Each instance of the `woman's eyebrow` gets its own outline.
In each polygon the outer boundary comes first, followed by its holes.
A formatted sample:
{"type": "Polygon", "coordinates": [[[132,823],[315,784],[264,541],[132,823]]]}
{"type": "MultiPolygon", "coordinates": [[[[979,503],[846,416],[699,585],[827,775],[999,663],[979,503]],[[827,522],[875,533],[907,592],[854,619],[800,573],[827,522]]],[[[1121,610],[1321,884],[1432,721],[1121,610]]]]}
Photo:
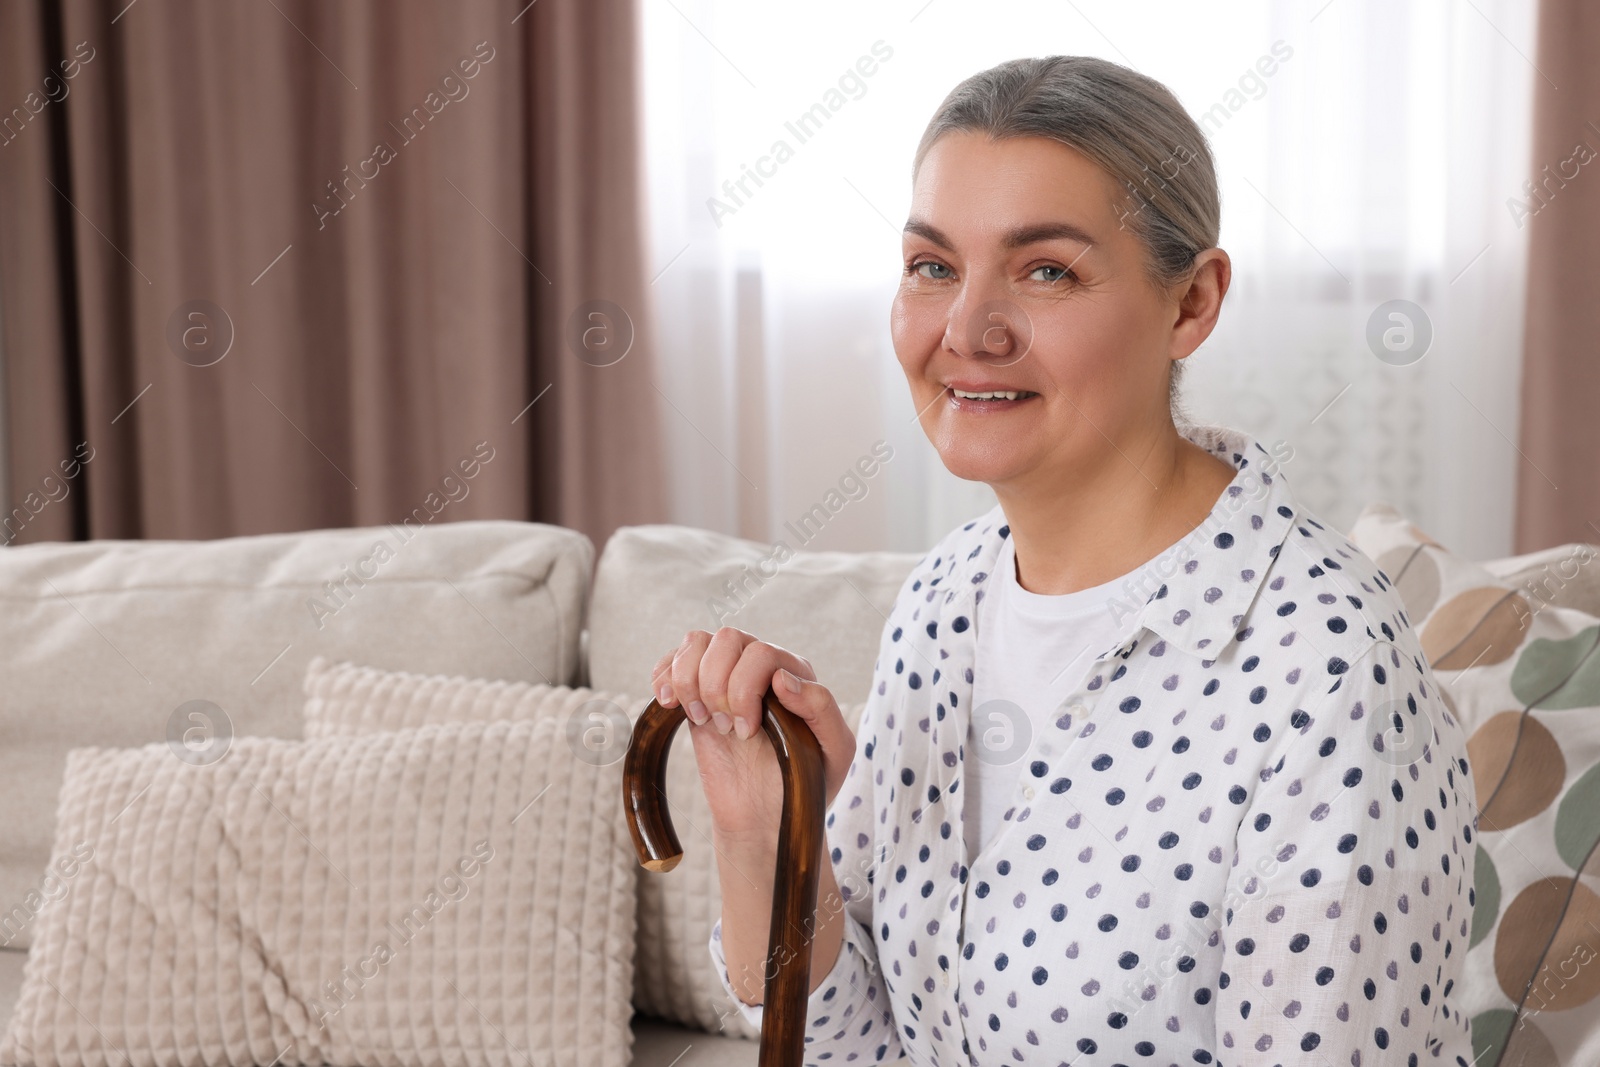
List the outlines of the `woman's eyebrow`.
{"type": "MultiPolygon", "coordinates": [[[[1044,241],[1064,238],[1077,241],[1086,245],[1096,245],[1096,239],[1084,229],[1071,223],[1058,221],[1029,224],[1019,227],[1007,232],[1002,239],[1003,248],[1012,249],[1044,241]]],[[[914,217],[907,220],[903,233],[922,237],[947,251],[954,251],[954,245],[940,229],[925,221],[914,217]]]]}

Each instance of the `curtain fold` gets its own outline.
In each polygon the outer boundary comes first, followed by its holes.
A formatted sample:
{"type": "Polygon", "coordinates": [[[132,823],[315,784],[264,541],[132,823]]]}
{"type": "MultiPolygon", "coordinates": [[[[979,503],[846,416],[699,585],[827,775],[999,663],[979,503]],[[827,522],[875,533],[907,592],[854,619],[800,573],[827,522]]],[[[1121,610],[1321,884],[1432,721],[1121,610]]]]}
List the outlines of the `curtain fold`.
{"type": "Polygon", "coordinates": [[[1,542],[96,537],[194,538],[388,522],[508,517],[570,525],[600,544],[618,524],[659,521],[665,512],[642,240],[635,0],[319,4],[298,0],[223,5],[169,0],[0,5],[0,271],[10,476],[1,542]],[[623,359],[617,340],[637,334],[623,359]]]}
{"type": "Polygon", "coordinates": [[[1600,475],[1595,471],[1600,442],[1600,300],[1595,297],[1600,274],[1600,110],[1600,8],[1589,0],[1540,0],[1530,182],[1513,198],[1528,227],[1529,256],[1522,385],[1515,551],[1520,554],[1570,542],[1600,543],[1600,475]]]}

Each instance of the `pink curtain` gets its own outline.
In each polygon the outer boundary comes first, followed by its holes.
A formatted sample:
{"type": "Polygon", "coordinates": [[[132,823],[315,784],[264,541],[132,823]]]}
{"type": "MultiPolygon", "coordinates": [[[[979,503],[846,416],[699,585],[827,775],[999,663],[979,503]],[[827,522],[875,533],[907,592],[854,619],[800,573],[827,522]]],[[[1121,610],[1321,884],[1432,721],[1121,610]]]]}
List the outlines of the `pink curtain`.
{"type": "Polygon", "coordinates": [[[1519,554],[1569,542],[1600,543],[1600,295],[1600,65],[1600,6],[1589,0],[1540,0],[1532,166],[1536,209],[1528,215],[1529,247],[1520,442],[1520,459],[1513,548],[1519,554]]]}
{"type": "Polygon", "coordinates": [[[664,520],[644,241],[637,18],[633,0],[315,3],[305,0],[228,4],[175,0],[15,0],[0,6],[0,293],[10,485],[0,542],[113,537],[192,538],[398,521],[422,508],[438,521],[498,517],[561,523],[602,542],[617,525],[664,520]]]}

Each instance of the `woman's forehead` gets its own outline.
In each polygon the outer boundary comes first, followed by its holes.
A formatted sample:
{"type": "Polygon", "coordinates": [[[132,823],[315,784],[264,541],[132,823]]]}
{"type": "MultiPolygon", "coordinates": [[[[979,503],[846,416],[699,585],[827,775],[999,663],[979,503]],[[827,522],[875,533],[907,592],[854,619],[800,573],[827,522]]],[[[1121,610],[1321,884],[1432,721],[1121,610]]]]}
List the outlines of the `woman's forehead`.
{"type": "Polygon", "coordinates": [[[941,137],[928,151],[914,183],[911,216],[952,237],[1007,239],[1028,229],[1055,225],[1076,228],[1084,235],[1109,240],[1115,227],[1114,200],[1116,186],[1109,174],[1075,149],[1044,137],[993,138],[970,131],[958,131],[941,137]]]}

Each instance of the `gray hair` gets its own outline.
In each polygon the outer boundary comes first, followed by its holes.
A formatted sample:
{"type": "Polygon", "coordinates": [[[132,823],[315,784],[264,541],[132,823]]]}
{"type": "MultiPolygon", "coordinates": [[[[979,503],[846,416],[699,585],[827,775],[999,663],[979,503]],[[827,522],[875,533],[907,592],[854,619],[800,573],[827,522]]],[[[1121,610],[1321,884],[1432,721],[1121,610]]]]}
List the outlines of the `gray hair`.
{"type": "MultiPolygon", "coordinates": [[[[966,78],[947,95],[928,125],[917,148],[912,167],[913,182],[927,152],[943,134],[953,131],[980,131],[995,139],[1023,136],[1045,136],[1075,149],[1107,172],[1127,193],[1116,206],[1124,225],[1147,249],[1146,277],[1152,286],[1163,291],[1190,279],[1198,253],[1217,244],[1220,227],[1220,199],[1213,158],[1204,134],[1168,88],[1142,73],[1097,57],[1055,55],[1010,60],[966,78]]],[[[1178,387],[1184,361],[1172,361],[1169,374],[1169,405],[1179,422],[1178,387]]]]}

